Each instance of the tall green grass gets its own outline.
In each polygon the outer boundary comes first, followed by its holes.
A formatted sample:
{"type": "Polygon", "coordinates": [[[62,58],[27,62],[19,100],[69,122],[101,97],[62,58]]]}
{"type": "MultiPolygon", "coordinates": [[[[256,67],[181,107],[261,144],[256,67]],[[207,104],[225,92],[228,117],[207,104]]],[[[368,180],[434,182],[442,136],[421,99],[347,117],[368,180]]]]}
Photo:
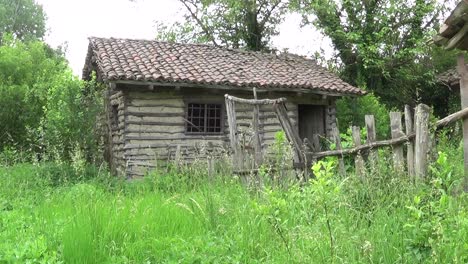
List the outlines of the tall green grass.
{"type": "Polygon", "coordinates": [[[415,183],[405,175],[396,175],[383,157],[377,173],[358,180],[353,174],[344,179],[334,174],[334,161],[327,161],[314,168],[317,178],[306,185],[270,185],[266,179],[274,176],[263,172],[264,186],[258,189],[248,189],[235,177],[223,174],[208,178],[202,168],[157,170],[143,179],[129,182],[109,176],[105,170],[91,167],[77,169],[65,164],[21,164],[0,168],[0,263],[411,263],[468,263],[468,196],[457,191],[462,170],[452,164],[461,164],[461,149],[454,144],[442,150],[442,156],[432,166],[430,179],[415,183]]]}

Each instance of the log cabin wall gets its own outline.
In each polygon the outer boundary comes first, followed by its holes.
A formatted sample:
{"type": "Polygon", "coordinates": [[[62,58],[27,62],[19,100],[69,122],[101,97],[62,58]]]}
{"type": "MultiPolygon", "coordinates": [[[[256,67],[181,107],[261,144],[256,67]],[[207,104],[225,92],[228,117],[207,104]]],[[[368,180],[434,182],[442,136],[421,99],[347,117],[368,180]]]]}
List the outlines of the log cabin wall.
{"type": "MultiPolygon", "coordinates": [[[[123,113],[119,112],[119,119],[124,121],[122,134],[114,136],[116,145],[114,154],[119,157],[114,159],[121,169],[125,166],[125,174],[129,177],[143,176],[147,170],[153,168],[158,163],[174,159],[179,145],[181,159],[187,162],[191,162],[206,155],[207,151],[216,155],[221,155],[229,149],[229,138],[228,133],[229,129],[225,112],[224,93],[244,98],[253,98],[252,92],[199,89],[180,89],[157,87],[152,91],[145,89],[137,89],[130,87],[124,87],[118,98],[122,101],[123,113]],[[221,104],[223,109],[223,126],[222,133],[215,135],[195,135],[186,133],[186,110],[188,102],[197,103],[212,103],[221,104]]],[[[335,111],[334,100],[315,95],[291,93],[271,93],[265,94],[259,93],[259,99],[285,97],[289,100],[286,105],[288,112],[294,126],[298,127],[298,104],[313,104],[325,106],[325,120],[327,136],[335,121],[335,111]]],[[[281,130],[280,124],[272,109],[272,106],[261,106],[260,111],[260,134],[262,145],[264,149],[274,142],[275,133],[281,130]]],[[[249,130],[253,115],[253,107],[249,105],[236,104],[236,112],[239,132],[249,130]]]]}
{"type": "Polygon", "coordinates": [[[109,154],[108,159],[112,172],[120,175],[125,174],[126,170],[126,161],[124,158],[124,146],[125,124],[125,94],[121,91],[109,91],[107,99],[108,101],[107,105],[107,109],[108,129],[110,132],[110,137],[108,141],[109,147],[111,150],[109,154]]]}

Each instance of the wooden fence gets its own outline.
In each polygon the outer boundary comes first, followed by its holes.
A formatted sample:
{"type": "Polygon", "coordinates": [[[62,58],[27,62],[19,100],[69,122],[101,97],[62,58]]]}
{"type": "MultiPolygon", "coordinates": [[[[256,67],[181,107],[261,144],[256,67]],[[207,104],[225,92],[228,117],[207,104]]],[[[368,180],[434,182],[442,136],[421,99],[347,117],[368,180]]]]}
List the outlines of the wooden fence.
{"type": "MultiPolygon", "coordinates": [[[[438,129],[442,128],[468,116],[468,107],[462,110],[439,120],[432,127],[429,121],[430,109],[427,105],[420,104],[416,107],[413,119],[412,110],[407,104],[404,111],[405,129],[403,132],[402,116],[402,112],[390,112],[391,139],[386,140],[376,141],[375,124],[374,116],[370,115],[365,115],[365,120],[367,132],[367,138],[364,144],[361,141],[361,128],[354,126],[352,128],[352,136],[354,145],[352,148],[342,149],[340,139],[338,128],[333,129],[332,139],[336,146],[336,150],[307,152],[306,155],[311,162],[325,157],[334,156],[340,157],[339,166],[340,173],[344,173],[343,157],[347,155],[351,155],[355,156],[355,160],[356,174],[361,176],[364,172],[364,166],[363,153],[368,152],[370,167],[374,166],[377,158],[377,149],[384,147],[391,147],[392,151],[393,166],[396,171],[405,172],[412,176],[424,177],[427,173],[428,167],[428,156],[432,146],[432,140],[431,132],[432,128],[438,129]],[[404,156],[404,148],[406,148],[406,160],[404,156]]],[[[301,167],[301,164],[296,164],[297,167],[301,167]]]]}
{"type": "MultiPolygon", "coordinates": [[[[303,169],[305,180],[308,180],[308,169],[313,162],[326,157],[339,156],[339,172],[345,175],[344,156],[349,155],[354,155],[356,174],[362,176],[365,170],[364,151],[367,155],[370,168],[375,167],[378,157],[378,148],[391,147],[392,151],[393,166],[396,171],[403,173],[407,172],[410,176],[425,177],[428,170],[428,155],[431,149],[432,140],[431,132],[432,128],[429,121],[430,109],[427,105],[420,104],[415,108],[414,115],[410,106],[406,105],[403,112],[390,112],[391,139],[376,141],[376,135],[375,120],[373,115],[366,115],[365,120],[367,135],[366,142],[361,142],[361,128],[356,126],[352,127],[353,148],[342,149],[340,133],[337,127],[333,128],[331,137],[335,144],[336,150],[320,151],[317,141],[318,137],[314,137],[312,147],[300,138],[297,130],[293,125],[287,114],[285,107],[286,98],[272,99],[265,99],[257,100],[254,88],[254,99],[243,99],[225,94],[226,108],[230,133],[231,146],[234,151],[233,164],[235,171],[242,173],[258,169],[263,160],[258,128],[259,124],[258,109],[259,105],[273,105],[273,109],[293,149],[293,161],[295,169],[303,169]],[[236,110],[235,103],[254,105],[252,126],[254,131],[254,145],[254,164],[253,168],[245,168],[243,162],[245,158],[237,135],[236,110]],[[403,115],[405,127],[403,131],[403,115]],[[406,147],[406,160],[404,155],[406,147]]],[[[439,129],[451,124],[468,116],[468,107],[460,111],[436,121],[433,128],[439,129]]]]}

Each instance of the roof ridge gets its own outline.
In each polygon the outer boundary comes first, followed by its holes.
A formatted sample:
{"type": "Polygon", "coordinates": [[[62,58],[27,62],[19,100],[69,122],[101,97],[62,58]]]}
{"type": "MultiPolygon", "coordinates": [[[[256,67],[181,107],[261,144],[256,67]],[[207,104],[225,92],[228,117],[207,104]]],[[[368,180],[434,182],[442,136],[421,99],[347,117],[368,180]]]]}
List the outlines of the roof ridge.
{"type": "Polygon", "coordinates": [[[135,38],[105,37],[99,37],[91,36],[87,38],[90,40],[94,39],[107,40],[132,41],[141,41],[155,43],[162,43],[171,45],[190,46],[202,46],[217,49],[236,52],[246,54],[256,54],[264,56],[270,56],[273,58],[288,59],[288,56],[308,61],[313,62],[318,66],[319,66],[317,62],[314,58],[310,58],[305,56],[294,53],[288,52],[272,53],[261,51],[257,51],[247,50],[239,48],[233,48],[227,47],[217,46],[207,43],[190,43],[174,42],[164,41],[153,39],[135,38]]]}

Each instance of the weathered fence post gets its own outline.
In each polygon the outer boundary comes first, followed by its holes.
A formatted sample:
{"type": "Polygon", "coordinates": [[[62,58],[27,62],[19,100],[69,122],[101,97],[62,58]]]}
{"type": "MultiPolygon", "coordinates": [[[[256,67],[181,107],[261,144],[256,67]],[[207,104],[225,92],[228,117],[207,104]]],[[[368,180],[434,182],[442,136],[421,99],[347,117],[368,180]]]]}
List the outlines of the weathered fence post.
{"type": "Polygon", "coordinates": [[[312,139],[312,143],[313,151],[316,152],[320,152],[321,150],[320,140],[320,136],[317,134],[313,134],[312,139]]]}
{"type": "MultiPolygon", "coordinates": [[[[372,143],[376,141],[375,119],[373,115],[365,115],[365,121],[367,132],[367,143],[372,143]]],[[[376,168],[378,157],[378,153],[376,149],[371,149],[369,153],[369,160],[371,169],[373,172],[376,168]]]]}
{"type": "Polygon", "coordinates": [[[296,129],[292,124],[287,114],[286,108],[283,102],[277,103],[273,105],[274,110],[283,129],[287,137],[289,142],[291,142],[293,147],[294,153],[293,157],[294,163],[298,164],[302,164],[307,169],[304,163],[303,150],[303,144],[302,140],[299,136],[299,134],[296,129]]]}
{"type": "MultiPolygon", "coordinates": [[[[391,133],[392,139],[395,139],[405,135],[402,133],[402,119],[401,112],[390,112],[390,117],[391,133]]],[[[395,171],[402,173],[404,169],[403,144],[397,144],[399,145],[394,145],[392,146],[393,150],[393,157],[394,167],[395,171]]]]}
{"type": "MultiPolygon", "coordinates": [[[[466,66],[464,56],[466,55],[463,53],[459,53],[457,60],[457,69],[460,76],[460,86],[461,108],[463,109],[468,107],[468,70],[466,66]]],[[[463,118],[463,135],[464,157],[464,188],[465,192],[468,192],[468,118],[463,118]]]]}
{"type": "Polygon", "coordinates": [[[207,157],[207,167],[208,177],[210,181],[213,179],[214,173],[214,161],[212,156],[211,155],[207,157]]]}
{"type": "MultiPolygon", "coordinates": [[[[254,169],[258,169],[262,163],[263,159],[261,143],[259,132],[259,106],[260,105],[256,104],[253,107],[253,121],[254,141],[253,139],[255,156],[254,159],[254,169]]],[[[253,89],[254,99],[257,100],[257,94],[255,86],[253,89]]]]}
{"type": "MultiPolygon", "coordinates": [[[[414,164],[414,145],[412,140],[410,138],[407,143],[407,162],[408,174],[410,177],[414,177],[415,173],[414,164]]],[[[414,131],[412,113],[411,108],[409,105],[405,105],[405,114],[404,112],[405,120],[405,125],[406,135],[409,137],[414,131]]]]}
{"type": "Polygon", "coordinates": [[[416,119],[415,126],[416,135],[415,142],[415,175],[421,178],[425,177],[427,173],[428,162],[427,161],[430,141],[429,128],[429,119],[430,109],[427,105],[423,104],[419,104],[416,109],[416,113],[415,118],[416,119]]]}
{"type": "MultiPolygon", "coordinates": [[[[358,151],[355,158],[355,165],[356,175],[359,177],[363,177],[365,172],[364,169],[364,161],[360,152],[361,151],[358,151]]],[[[360,128],[357,126],[353,126],[352,129],[352,134],[353,140],[355,147],[359,147],[361,145],[360,128]]]]}
{"type": "MultiPolygon", "coordinates": [[[[332,127],[332,137],[334,142],[336,146],[336,150],[341,150],[342,148],[340,135],[337,123],[336,125],[332,127]]],[[[345,176],[346,174],[343,157],[341,154],[338,159],[339,161],[339,171],[340,175],[345,176]]]]}
{"type": "Polygon", "coordinates": [[[181,166],[181,145],[177,145],[176,147],[175,156],[175,164],[178,170],[181,166]]]}
{"type": "Polygon", "coordinates": [[[233,170],[239,169],[242,170],[243,168],[243,159],[238,138],[237,133],[237,124],[236,117],[235,102],[232,100],[230,100],[228,94],[225,95],[226,111],[228,119],[229,132],[231,147],[232,148],[234,152],[233,157],[233,170]]]}

